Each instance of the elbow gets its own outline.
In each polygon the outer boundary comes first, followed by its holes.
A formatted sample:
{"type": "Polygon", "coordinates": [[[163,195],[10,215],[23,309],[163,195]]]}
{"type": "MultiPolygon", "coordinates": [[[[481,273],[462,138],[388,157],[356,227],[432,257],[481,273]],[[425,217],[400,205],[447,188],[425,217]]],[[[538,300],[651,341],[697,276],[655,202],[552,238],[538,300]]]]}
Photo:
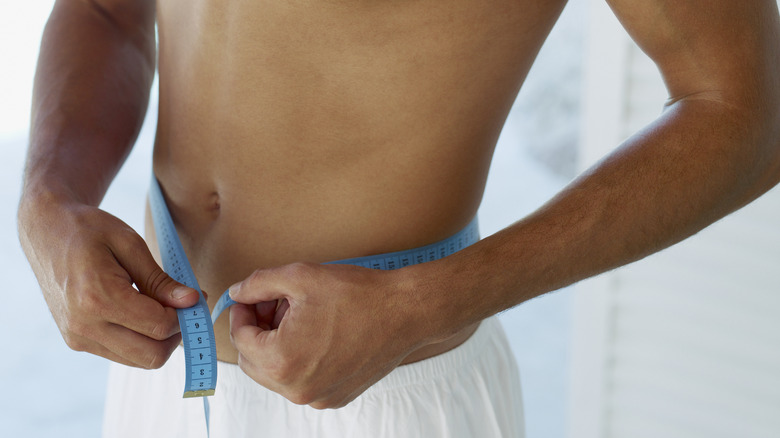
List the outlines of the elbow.
{"type": "Polygon", "coordinates": [[[761,142],[766,155],[766,159],[770,169],[769,176],[773,182],[773,186],[780,183],[780,71],[776,70],[776,72],[771,79],[770,85],[765,88],[764,101],[761,109],[762,115],[759,116],[761,121],[760,131],[764,133],[761,137],[761,142]]]}
{"type": "Polygon", "coordinates": [[[764,68],[760,69],[765,73],[758,75],[761,85],[759,88],[759,106],[761,114],[758,116],[761,121],[761,127],[766,134],[762,139],[766,147],[767,154],[773,164],[774,174],[776,181],[780,182],[780,147],[780,50],[774,49],[766,58],[764,68]]]}
{"type": "Polygon", "coordinates": [[[753,133],[754,141],[758,146],[758,151],[756,163],[756,168],[761,169],[757,187],[758,195],[765,192],[780,184],[780,84],[773,90],[769,90],[763,98],[762,104],[753,116],[755,123],[752,124],[755,130],[753,133]]]}

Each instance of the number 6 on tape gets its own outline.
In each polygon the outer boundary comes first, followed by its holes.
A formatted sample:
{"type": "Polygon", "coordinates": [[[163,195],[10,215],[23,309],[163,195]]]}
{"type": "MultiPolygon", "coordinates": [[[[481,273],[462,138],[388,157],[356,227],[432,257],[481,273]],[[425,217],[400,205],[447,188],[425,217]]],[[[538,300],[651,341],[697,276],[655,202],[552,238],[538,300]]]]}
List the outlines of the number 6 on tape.
{"type": "Polygon", "coordinates": [[[185,309],[176,309],[180,326],[185,355],[186,375],[184,398],[210,396],[215,392],[217,377],[217,358],[213,326],[208,306],[184,251],[162,194],[159,184],[153,174],[149,195],[152,216],[163,265],[163,269],[175,280],[198,291],[200,299],[195,306],[185,309]]]}
{"type": "MultiPolygon", "coordinates": [[[[213,314],[209,314],[209,309],[185,254],[157,181],[153,175],[149,194],[151,210],[164,270],[175,280],[197,290],[200,295],[198,304],[190,308],[177,310],[185,352],[186,370],[186,379],[184,397],[212,396],[216,387],[217,373],[217,361],[213,325],[222,311],[235,303],[225,291],[216,303],[213,314]]],[[[415,264],[429,262],[446,257],[478,241],[479,237],[478,222],[476,216],[463,230],[444,240],[418,248],[373,256],[361,257],[330,262],[336,264],[350,264],[373,269],[392,270],[415,264]]]]}

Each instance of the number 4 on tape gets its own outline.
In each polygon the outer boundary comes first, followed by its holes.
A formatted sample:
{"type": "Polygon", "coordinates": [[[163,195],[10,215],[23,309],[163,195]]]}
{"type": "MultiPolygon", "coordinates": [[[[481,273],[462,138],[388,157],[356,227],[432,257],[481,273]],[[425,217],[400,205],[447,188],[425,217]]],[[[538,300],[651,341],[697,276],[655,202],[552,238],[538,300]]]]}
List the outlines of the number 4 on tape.
{"type": "Polygon", "coordinates": [[[152,216],[164,270],[175,280],[199,292],[199,301],[195,306],[185,309],[177,309],[177,314],[180,325],[185,356],[186,378],[184,392],[184,398],[214,395],[217,379],[217,359],[212,320],[205,298],[199,286],[182,246],[156,178],[153,175],[149,196],[152,216]]]}

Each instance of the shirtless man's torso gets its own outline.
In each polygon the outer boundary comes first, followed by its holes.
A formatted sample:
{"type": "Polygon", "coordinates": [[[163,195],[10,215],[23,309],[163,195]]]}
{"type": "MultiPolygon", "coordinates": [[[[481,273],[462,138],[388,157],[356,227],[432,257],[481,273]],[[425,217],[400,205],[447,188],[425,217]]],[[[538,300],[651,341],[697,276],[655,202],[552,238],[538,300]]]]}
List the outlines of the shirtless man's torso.
{"type": "MultiPolygon", "coordinates": [[[[323,0],[283,2],[166,0],[158,2],[160,103],[154,166],[193,268],[212,308],[222,291],[258,269],[301,261],[322,262],[412,248],[443,239],[465,226],[477,212],[495,143],[523,79],[565,2],[497,0],[486,3],[469,0],[391,2],[323,0]]],[[[237,354],[229,339],[228,318],[221,318],[215,327],[219,359],[236,363],[237,354]]],[[[470,327],[442,345],[426,346],[408,359],[417,360],[445,350],[463,341],[474,328],[470,327]]],[[[153,233],[148,220],[147,236],[153,233]]]]}
{"type": "MultiPolygon", "coordinates": [[[[494,147],[507,114],[540,47],[563,8],[565,0],[256,1],[242,0],[57,0],[44,33],[35,83],[29,152],[18,216],[20,240],[67,346],[137,368],[162,368],[181,341],[175,309],[193,306],[198,294],[177,284],[160,269],[155,236],[147,218],[147,242],[123,222],[98,208],[107,188],[132,147],[144,118],[155,71],[159,71],[159,115],[153,166],[194,271],[212,306],[225,287],[237,303],[215,327],[220,360],[239,363],[236,379],[307,409],[342,408],[395,373],[461,353],[473,339],[494,340],[494,356],[481,362],[455,411],[435,414],[457,421],[477,411],[460,406],[479,395],[483,418],[499,412],[512,425],[520,384],[504,385],[514,374],[503,334],[488,319],[496,313],[553,290],[640,259],[684,239],[757,198],[780,181],[780,21],[776,0],[683,2],[676,0],[606,0],[631,36],[659,67],[670,97],[659,118],[627,140],[535,212],[507,228],[444,259],[387,272],[319,263],[418,247],[450,236],[471,221],[479,205],[494,147]]],[[[457,386],[441,389],[445,399],[467,383],[450,375],[457,386]]],[[[115,411],[128,423],[138,422],[123,406],[115,411]]]]}

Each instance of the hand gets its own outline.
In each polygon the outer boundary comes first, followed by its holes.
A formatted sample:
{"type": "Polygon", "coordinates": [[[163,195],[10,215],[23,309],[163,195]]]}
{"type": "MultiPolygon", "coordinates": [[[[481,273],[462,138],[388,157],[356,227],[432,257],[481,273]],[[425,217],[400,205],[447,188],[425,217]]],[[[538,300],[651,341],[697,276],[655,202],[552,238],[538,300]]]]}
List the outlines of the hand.
{"type": "Polygon", "coordinates": [[[245,373],[260,384],[282,395],[297,404],[308,404],[317,409],[342,407],[395,368],[411,352],[423,344],[419,328],[412,327],[414,303],[407,301],[399,276],[400,271],[380,271],[345,265],[323,265],[299,263],[278,268],[257,271],[245,280],[229,288],[231,296],[238,303],[230,309],[231,339],[239,354],[238,364],[245,373]]]}
{"type": "Polygon", "coordinates": [[[25,251],[42,289],[46,301],[66,343],[74,350],[89,352],[126,365],[145,368],[160,368],[181,340],[175,307],[184,308],[194,305],[198,300],[197,291],[180,285],[163,272],[152,256],[145,242],[132,228],[113,216],[97,208],[81,204],[49,202],[34,213],[20,214],[20,237],[25,251]]]}

